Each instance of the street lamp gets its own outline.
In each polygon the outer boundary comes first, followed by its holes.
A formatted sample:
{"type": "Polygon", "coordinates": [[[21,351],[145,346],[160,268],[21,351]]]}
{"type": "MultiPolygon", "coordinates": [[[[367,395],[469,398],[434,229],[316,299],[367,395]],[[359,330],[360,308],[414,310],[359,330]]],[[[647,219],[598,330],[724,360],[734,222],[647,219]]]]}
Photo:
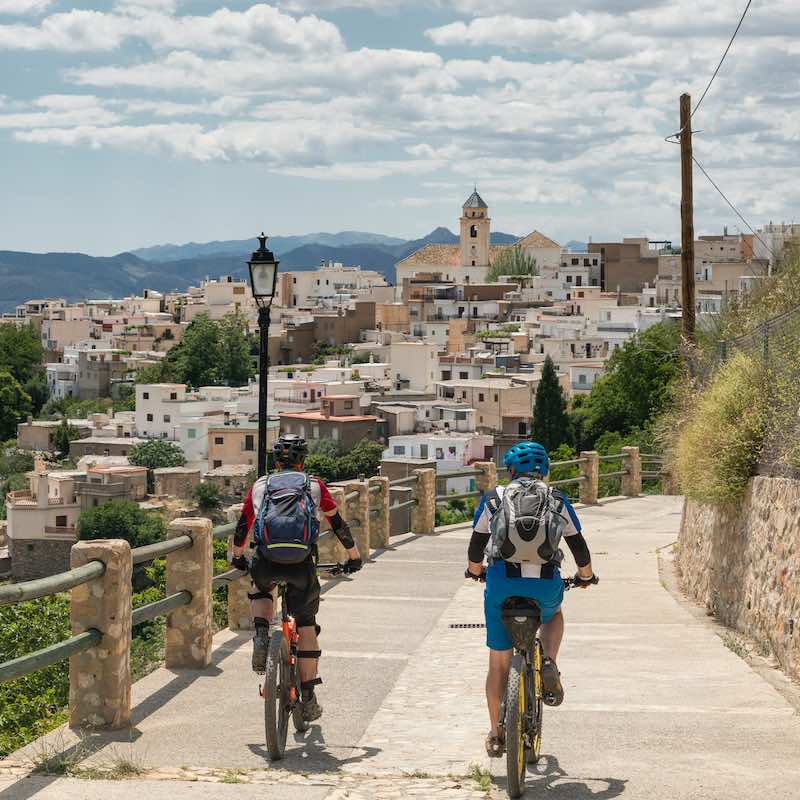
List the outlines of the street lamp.
{"type": "Polygon", "coordinates": [[[258,423],[258,477],[265,475],[267,470],[267,423],[268,337],[270,321],[270,308],[275,292],[279,262],[275,260],[273,253],[266,248],[267,237],[263,232],[258,238],[260,245],[259,249],[253,252],[248,264],[249,268],[252,293],[259,309],[258,320],[260,335],[259,362],[259,400],[258,423]]]}

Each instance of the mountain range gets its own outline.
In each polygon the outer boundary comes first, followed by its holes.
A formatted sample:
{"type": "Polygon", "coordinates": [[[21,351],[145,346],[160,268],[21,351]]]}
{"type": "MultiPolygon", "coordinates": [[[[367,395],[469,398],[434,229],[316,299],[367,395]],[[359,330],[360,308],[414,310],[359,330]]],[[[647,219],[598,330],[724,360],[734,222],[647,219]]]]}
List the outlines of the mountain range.
{"type": "MultiPolygon", "coordinates": [[[[62,297],[69,301],[127,296],[148,288],[159,291],[183,290],[205,278],[226,275],[245,278],[247,270],[246,260],[257,246],[256,239],[180,244],[168,244],[134,250],[109,257],[96,257],[78,253],[34,253],[0,250],[0,311],[7,312],[26,300],[44,297],[62,297]]],[[[314,270],[325,260],[377,270],[394,284],[395,263],[427,244],[458,244],[458,236],[445,227],[439,227],[421,239],[407,240],[364,232],[348,231],[335,234],[321,233],[300,236],[270,237],[268,244],[280,261],[281,269],[314,270]]],[[[492,233],[492,244],[510,244],[517,240],[517,235],[492,233]]]]}

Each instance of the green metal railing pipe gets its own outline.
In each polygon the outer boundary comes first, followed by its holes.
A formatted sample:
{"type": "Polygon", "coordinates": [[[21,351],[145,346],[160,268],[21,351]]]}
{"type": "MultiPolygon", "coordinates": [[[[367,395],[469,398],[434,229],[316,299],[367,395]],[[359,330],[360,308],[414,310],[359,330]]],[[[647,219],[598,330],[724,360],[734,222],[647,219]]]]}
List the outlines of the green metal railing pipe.
{"type": "Polygon", "coordinates": [[[212,588],[215,589],[223,585],[233,582],[246,576],[246,573],[236,569],[231,569],[212,578],[212,588]]]}
{"type": "Polygon", "coordinates": [[[212,532],[213,539],[223,539],[235,533],[236,527],[236,523],[227,523],[227,524],[215,527],[212,532]]]}
{"type": "Polygon", "coordinates": [[[162,599],[134,609],[132,613],[132,625],[134,626],[167,614],[176,609],[184,605],[188,605],[192,600],[192,596],[190,592],[184,590],[168,596],[162,599]]]}
{"type": "Polygon", "coordinates": [[[105,564],[97,559],[86,564],[68,571],[43,578],[0,587],[0,605],[9,604],[32,600],[66,591],[103,576],[105,572],[105,564]]]}
{"type": "Polygon", "coordinates": [[[418,475],[415,475],[404,478],[397,479],[389,482],[390,487],[402,486],[417,483],[418,479],[418,475]]]}
{"type": "Polygon", "coordinates": [[[600,461],[609,461],[621,459],[624,457],[624,454],[620,453],[619,454],[603,455],[599,456],[598,459],[600,461]]]}
{"type": "Polygon", "coordinates": [[[578,476],[574,478],[564,479],[556,481],[551,481],[548,486],[555,487],[562,486],[581,483],[587,480],[587,476],[578,476]]]}
{"type": "Polygon", "coordinates": [[[435,499],[437,503],[440,503],[455,500],[467,499],[481,496],[483,492],[477,491],[463,493],[443,495],[437,495],[435,499]]]}
{"type": "Polygon", "coordinates": [[[175,538],[136,548],[132,552],[134,565],[139,565],[181,550],[190,548],[194,542],[190,535],[184,535],[175,538]]]}
{"type": "Polygon", "coordinates": [[[83,633],[72,637],[66,640],[4,663],[0,665],[0,684],[7,682],[43,669],[59,662],[68,657],[85,651],[99,644],[103,636],[97,629],[91,629],[83,633]]]}
{"type": "Polygon", "coordinates": [[[404,508],[416,505],[418,504],[418,501],[415,499],[410,500],[399,503],[392,505],[389,509],[390,511],[404,508]]]}

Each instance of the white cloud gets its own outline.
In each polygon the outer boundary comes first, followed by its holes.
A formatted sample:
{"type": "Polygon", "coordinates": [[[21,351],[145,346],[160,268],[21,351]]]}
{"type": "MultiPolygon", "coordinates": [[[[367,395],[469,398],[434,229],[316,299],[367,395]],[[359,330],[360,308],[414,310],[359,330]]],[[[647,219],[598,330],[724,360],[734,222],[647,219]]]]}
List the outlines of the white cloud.
{"type": "Polygon", "coordinates": [[[43,13],[53,2],[53,0],[0,0],[0,14],[25,15],[43,13]]]}
{"type": "Polygon", "coordinates": [[[341,51],[344,46],[337,26],[313,16],[294,17],[261,2],[240,13],[223,8],[207,16],[175,16],[139,6],[128,6],[118,14],[89,10],[73,10],[48,16],[38,25],[0,25],[0,49],[15,50],[109,51],[118,49],[125,39],[141,39],[157,50],[183,49],[200,52],[217,52],[250,48],[269,54],[291,51],[314,53],[341,51]]]}
{"type": "MultiPolygon", "coordinates": [[[[109,125],[120,121],[121,116],[108,108],[102,100],[92,95],[49,95],[38,98],[32,105],[25,108],[16,108],[8,113],[0,113],[0,128],[9,129],[34,129],[69,126],[88,125],[109,125]]],[[[0,110],[4,105],[0,103],[0,110]]]]}

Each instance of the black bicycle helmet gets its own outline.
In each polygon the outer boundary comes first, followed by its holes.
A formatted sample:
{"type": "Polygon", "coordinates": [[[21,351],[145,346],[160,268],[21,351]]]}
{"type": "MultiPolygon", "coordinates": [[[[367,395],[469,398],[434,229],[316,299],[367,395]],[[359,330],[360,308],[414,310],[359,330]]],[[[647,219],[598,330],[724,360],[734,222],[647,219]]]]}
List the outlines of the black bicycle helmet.
{"type": "Polygon", "coordinates": [[[295,434],[284,434],[280,436],[273,449],[274,458],[279,464],[292,466],[303,462],[308,452],[308,447],[305,439],[295,434]]]}

